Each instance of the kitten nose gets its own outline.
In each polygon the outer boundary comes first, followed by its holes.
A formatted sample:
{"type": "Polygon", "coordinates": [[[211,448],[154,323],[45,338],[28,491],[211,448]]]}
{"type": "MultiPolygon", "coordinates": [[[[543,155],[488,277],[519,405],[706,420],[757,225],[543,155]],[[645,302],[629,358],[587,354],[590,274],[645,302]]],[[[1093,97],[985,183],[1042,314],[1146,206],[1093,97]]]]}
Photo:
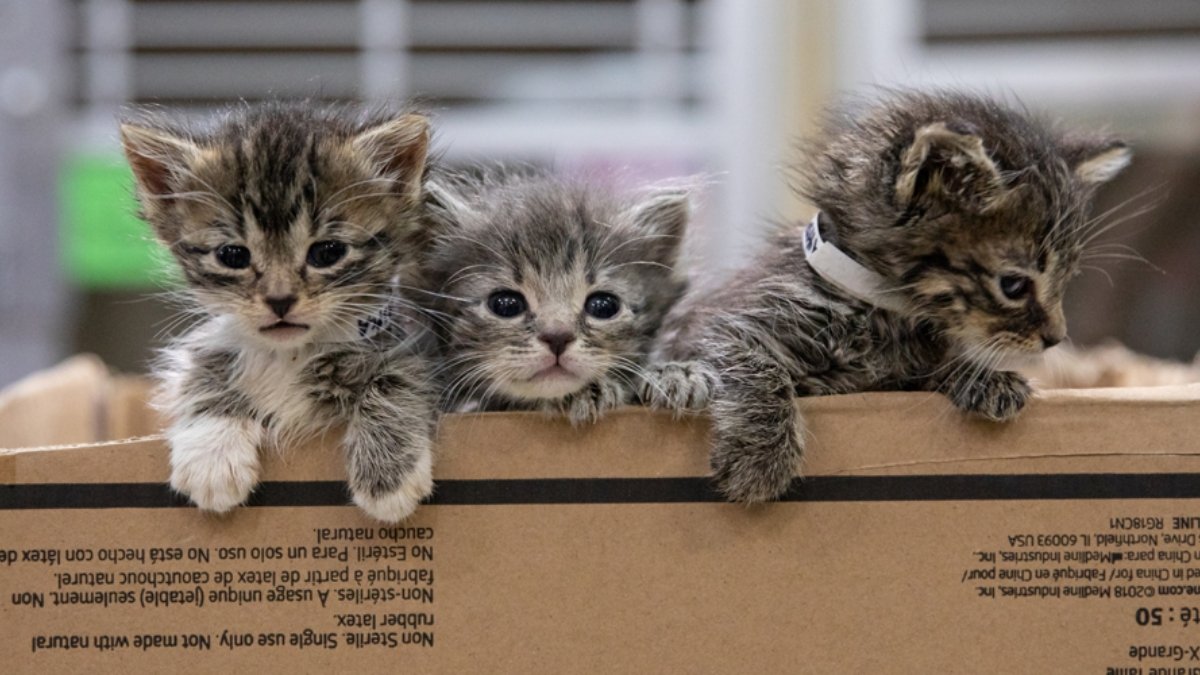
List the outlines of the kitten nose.
{"type": "Polygon", "coordinates": [[[266,297],[265,302],[280,319],[283,319],[295,304],[297,300],[296,296],[285,296],[281,297],[266,297]]]}
{"type": "Polygon", "coordinates": [[[1041,337],[1044,349],[1048,349],[1062,342],[1067,336],[1067,324],[1062,309],[1061,305],[1056,304],[1047,313],[1045,322],[1041,327],[1041,337]]]}
{"type": "Polygon", "coordinates": [[[538,339],[546,344],[555,356],[561,356],[566,349],[568,345],[576,339],[574,333],[564,332],[556,333],[543,333],[538,335],[538,339]]]}

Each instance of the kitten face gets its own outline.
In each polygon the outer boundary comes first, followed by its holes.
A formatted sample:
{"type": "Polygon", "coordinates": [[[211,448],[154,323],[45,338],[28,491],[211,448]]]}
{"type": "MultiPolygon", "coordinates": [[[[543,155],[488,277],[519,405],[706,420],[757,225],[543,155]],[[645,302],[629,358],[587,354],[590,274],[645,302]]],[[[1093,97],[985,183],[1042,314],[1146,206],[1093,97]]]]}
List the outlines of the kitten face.
{"type": "Polygon", "coordinates": [[[889,279],[906,296],[916,315],[933,323],[969,357],[987,361],[990,357],[1038,353],[1067,337],[1061,302],[1067,281],[1076,274],[1089,235],[1088,206],[1096,186],[1116,175],[1129,161],[1129,148],[1115,139],[1063,135],[1024,114],[985,99],[956,94],[901,94],[868,112],[835,120],[822,144],[812,150],[813,161],[805,170],[807,195],[836,225],[840,245],[889,279]]]}
{"type": "Polygon", "coordinates": [[[457,206],[451,207],[453,224],[434,245],[435,275],[442,293],[457,299],[449,304],[448,351],[454,369],[452,388],[465,396],[500,397],[525,401],[557,399],[577,392],[600,378],[628,376],[641,361],[665,313],[683,291],[683,283],[673,269],[687,216],[687,197],[677,191],[651,195],[639,202],[623,202],[595,190],[550,179],[509,177],[498,183],[457,186],[457,206]]]}
{"type": "Polygon", "coordinates": [[[267,347],[293,347],[316,341],[353,339],[360,323],[384,308],[391,280],[410,260],[420,232],[417,216],[428,141],[428,126],[425,117],[414,114],[374,118],[347,110],[321,110],[272,104],[233,112],[213,130],[195,132],[159,122],[122,124],[122,140],[137,181],[143,213],[180,264],[193,295],[210,314],[228,316],[245,338],[267,347]]]}
{"type": "Polygon", "coordinates": [[[953,340],[982,357],[987,350],[1006,355],[1035,354],[1064,340],[1067,328],[1061,305],[1066,283],[1076,272],[1079,252],[1074,244],[1045,245],[1033,222],[1025,222],[1021,214],[999,214],[990,222],[978,219],[953,218],[941,223],[927,223],[925,231],[913,238],[922,240],[913,250],[925,252],[904,261],[903,276],[910,285],[910,301],[922,315],[933,318],[953,340]]]}

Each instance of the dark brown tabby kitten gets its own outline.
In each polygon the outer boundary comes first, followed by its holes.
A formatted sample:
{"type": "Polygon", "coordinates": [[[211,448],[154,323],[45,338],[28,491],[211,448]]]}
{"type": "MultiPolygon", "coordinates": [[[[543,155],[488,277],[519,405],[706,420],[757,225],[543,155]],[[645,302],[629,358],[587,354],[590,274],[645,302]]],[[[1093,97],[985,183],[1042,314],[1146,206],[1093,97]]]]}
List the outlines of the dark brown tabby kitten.
{"type": "Polygon", "coordinates": [[[1013,418],[1025,404],[1031,390],[1023,377],[998,367],[1006,357],[1036,354],[1066,338],[1062,302],[1065,284],[1076,273],[1093,225],[1086,216],[1094,190],[1128,164],[1130,152],[1122,142],[1100,136],[1062,133],[994,100],[958,93],[895,93],[866,109],[832,117],[801,173],[800,191],[821,210],[812,224],[787,227],[778,232],[771,247],[724,289],[686,301],[667,336],[663,354],[672,358],[704,358],[716,369],[720,380],[710,408],[714,425],[711,463],[719,488],[732,500],[754,502],[776,498],[789,488],[802,453],[804,429],[792,397],[874,390],[931,390],[945,393],[958,408],[996,422],[1013,418]]]}
{"type": "Polygon", "coordinates": [[[258,481],[260,448],[308,437],[331,427],[342,427],[352,499],[370,515],[389,522],[405,518],[432,489],[430,440],[435,412],[425,359],[416,352],[423,326],[398,291],[414,281],[416,256],[425,236],[420,215],[429,131],[424,115],[273,103],[235,109],[200,126],[138,113],[121,126],[122,141],[137,181],[142,214],[180,264],[201,322],[167,349],[156,373],[163,385],[157,402],[170,416],[171,485],[206,511],[225,512],[246,500],[258,481]]]}
{"type": "Polygon", "coordinates": [[[443,223],[432,247],[429,264],[432,310],[443,314],[445,405],[450,410],[538,409],[567,416],[574,424],[598,419],[606,410],[642,399],[668,407],[691,409],[706,404],[705,371],[683,364],[667,364],[647,371],[646,355],[666,313],[682,294],[685,286],[677,263],[689,211],[688,193],[681,189],[657,189],[635,197],[619,197],[597,187],[547,176],[492,169],[473,176],[441,176],[431,180],[430,196],[443,223]]]}

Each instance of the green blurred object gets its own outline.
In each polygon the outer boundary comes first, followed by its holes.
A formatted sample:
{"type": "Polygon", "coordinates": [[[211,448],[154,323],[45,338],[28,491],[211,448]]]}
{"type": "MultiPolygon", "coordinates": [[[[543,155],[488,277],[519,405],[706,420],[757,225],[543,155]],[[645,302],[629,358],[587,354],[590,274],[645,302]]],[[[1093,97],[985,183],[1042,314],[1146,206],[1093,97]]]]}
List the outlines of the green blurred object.
{"type": "Polygon", "coordinates": [[[163,250],[154,239],[147,225],[138,218],[131,171],[119,155],[97,154],[81,154],[70,157],[66,162],[61,175],[60,210],[63,263],[70,279],[80,286],[93,289],[134,289],[157,288],[172,284],[177,277],[174,266],[167,264],[163,250]]]}

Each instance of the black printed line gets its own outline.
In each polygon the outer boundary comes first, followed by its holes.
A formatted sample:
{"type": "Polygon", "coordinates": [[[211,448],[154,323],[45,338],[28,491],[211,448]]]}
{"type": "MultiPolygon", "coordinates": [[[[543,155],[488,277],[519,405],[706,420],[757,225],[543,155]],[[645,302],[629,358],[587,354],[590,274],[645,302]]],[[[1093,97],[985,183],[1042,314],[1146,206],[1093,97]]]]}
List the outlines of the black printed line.
{"type": "MultiPolygon", "coordinates": [[[[1136,473],[1132,474],[1051,474],[812,477],[796,480],[782,502],[902,502],[1149,499],[1200,499],[1200,473],[1136,473]]],[[[708,479],[700,477],[670,477],[662,478],[585,478],[440,480],[428,504],[445,506],[571,504],[634,504],[707,503],[724,501],[708,479]]],[[[189,506],[186,499],[172,492],[164,483],[104,483],[100,484],[37,484],[0,486],[0,509],[80,509],[175,508],[189,506]]],[[[336,481],[265,482],[257,488],[246,507],[310,507],[350,505],[346,484],[336,481]]]]}

